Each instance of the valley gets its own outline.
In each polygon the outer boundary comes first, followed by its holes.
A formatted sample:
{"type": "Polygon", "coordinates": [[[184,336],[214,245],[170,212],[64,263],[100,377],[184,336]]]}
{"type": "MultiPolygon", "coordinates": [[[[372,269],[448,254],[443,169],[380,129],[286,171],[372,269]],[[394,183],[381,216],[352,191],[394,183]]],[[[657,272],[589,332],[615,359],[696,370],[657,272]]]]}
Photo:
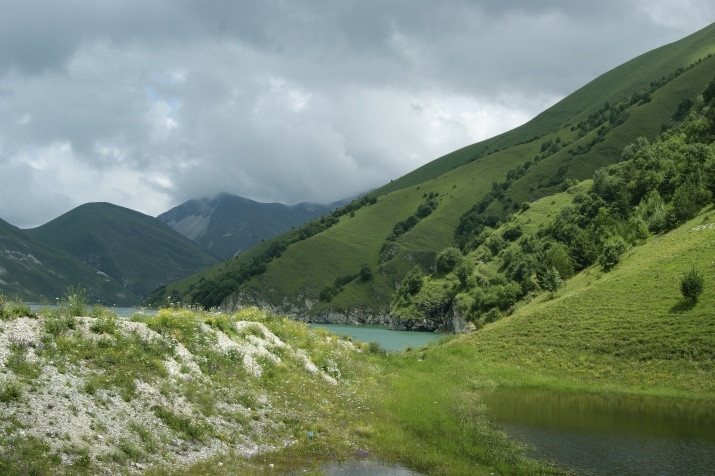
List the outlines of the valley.
{"type": "Polygon", "coordinates": [[[269,204],[285,227],[251,245],[231,239],[239,228],[275,225],[265,208],[235,196],[186,203],[157,218],[107,203],[87,203],[35,229],[21,230],[0,220],[0,474],[320,474],[339,464],[397,467],[418,474],[711,474],[715,449],[715,110],[715,28],[715,23],[687,37],[644,54],[602,75],[518,128],[445,155],[358,198],[286,217],[286,208],[269,204]],[[370,325],[431,333],[429,341],[389,348],[370,340],[370,325]],[[139,303],[158,309],[122,317],[102,303],[139,303]],[[40,293],[53,305],[34,311],[21,301],[40,293]],[[229,201],[253,209],[251,217],[227,211],[229,201]],[[352,338],[341,325],[355,326],[366,337],[352,338]]]}

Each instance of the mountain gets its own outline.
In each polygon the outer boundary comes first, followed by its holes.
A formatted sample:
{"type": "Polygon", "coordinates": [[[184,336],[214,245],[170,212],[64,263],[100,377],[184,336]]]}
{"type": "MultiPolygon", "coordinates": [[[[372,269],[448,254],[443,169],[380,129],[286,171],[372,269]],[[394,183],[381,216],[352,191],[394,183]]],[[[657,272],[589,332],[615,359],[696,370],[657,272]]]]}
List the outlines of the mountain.
{"type": "Polygon", "coordinates": [[[144,296],[158,287],[197,272],[218,262],[218,258],[201,249],[194,243],[179,234],[157,219],[129,209],[107,203],[86,203],[39,227],[25,231],[27,235],[44,244],[68,252],[97,273],[101,273],[118,282],[135,296],[144,296]]]}
{"type": "Polygon", "coordinates": [[[139,297],[112,278],[88,267],[77,258],[66,251],[56,249],[31,236],[25,232],[0,219],[0,289],[3,294],[30,301],[55,303],[55,299],[64,296],[69,286],[80,286],[87,290],[93,301],[97,300],[106,304],[128,304],[138,302],[139,297]]]}
{"type": "Polygon", "coordinates": [[[418,265],[427,275],[435,270],[435,259],[445,248],[456,247],[467,254],[478,245],[478,237],[485,228],[496,228],[526,204],[555,193],[579,181],[591,178],[596,170],[620,161],[623,148],[641,136],[651,140],[672,124],[679,113],[696,100],[715,75],[715,24],[688,37],[644,54],[600,76],[522,126],[508,132],[450,153],[316,220],[263,243],[219,265],[181,281],[151,296],[147,302],[160,302],[166,294],[207,307],[220,305],[228,309],[247,304],[258,304],[308,320],[389,323],[393,298],[406,274],[418,265]]]}
{"type": "Polygon", "coordinates": [[[234,195],[224,193],[212,198],[196,199],[190,200],[156,217],[181,234],[197,243],[200,247],[225,259],[247,249],[265,239],[272,237],[327,213],[341,204],[340,202],[326,205],[309,203],[302,203],[294,205],[286,205],[278,203],[262,203],[234,195]]]}

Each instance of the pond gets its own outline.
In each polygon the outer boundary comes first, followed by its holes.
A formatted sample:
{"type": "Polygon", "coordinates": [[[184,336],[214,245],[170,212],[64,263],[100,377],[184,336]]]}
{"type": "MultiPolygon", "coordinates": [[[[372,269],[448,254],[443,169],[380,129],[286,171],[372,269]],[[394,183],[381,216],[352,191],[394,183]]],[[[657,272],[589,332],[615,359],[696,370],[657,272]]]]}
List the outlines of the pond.
{"type": "Polygon", "coordinates": [[[531,455],[594,474],[712,475],[715,470],[715,402],[709,401],[641,396],[579,393],[563,393],[517,389],[500,389],[483,393],[482,399],[487,408],[487,414],[513,437],[532,446],[531,455]]]}
{"type": "MultiPolygon", "coordinates": [[[[336,462],[325,464],[320,467],[320,473],[329,476],[362,476],[369,475],[392,476],[418,476],[421,474],[410,470],[404,466],[379,460],[369,459],[360,459],[343,462],[336,462]]],[[[297,475],[304,474],[303,470],[288,474],[297,475]]]]}
{"type": "Polygon", "coordinates": [[[340,336],[347,335],[357,340],[368,343],[371,342],[377,342],[383,349],[393,352],[397,352],[402,351],[409,347],[415,348],[423,346],[431,342],[437,341],[444,336],[444,334],[429,332],[401,331],[393,330],[385,327],[375,326],[366,326],[331,324],[319,324],[309,324],[309,327],[324,329],[340,336]]]}

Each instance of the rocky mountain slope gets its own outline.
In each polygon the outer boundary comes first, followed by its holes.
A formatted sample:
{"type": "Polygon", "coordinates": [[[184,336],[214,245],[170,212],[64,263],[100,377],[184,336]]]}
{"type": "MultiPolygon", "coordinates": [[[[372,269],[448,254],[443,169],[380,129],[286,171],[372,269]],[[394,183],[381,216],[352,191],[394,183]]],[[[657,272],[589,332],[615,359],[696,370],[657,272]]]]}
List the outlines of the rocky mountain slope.
{"type": "Polygon", "coordinates": [[[295,205],[286,205],[278,203],[262,203],[234,195],[224,193],[212,198],[196,199],[187,201],[156,217],[204,249],[225,259],[247,249],[265,239],[272,237],[327,213],[339,206],[340,202],[329,204],[300,203],[295,205]]]}

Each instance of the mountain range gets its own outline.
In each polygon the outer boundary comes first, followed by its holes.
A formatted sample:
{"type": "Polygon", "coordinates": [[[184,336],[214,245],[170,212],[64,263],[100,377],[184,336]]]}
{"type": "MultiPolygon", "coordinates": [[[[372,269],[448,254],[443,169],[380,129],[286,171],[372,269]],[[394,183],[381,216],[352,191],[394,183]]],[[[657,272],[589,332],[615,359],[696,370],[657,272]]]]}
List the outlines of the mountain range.
{"type": "Polygon", "coordinates": [[[24,230],[0,220],[0,292],[30,301],[53,303],[71,287],[85,288],[91,301],[105,304],[136,305],[153,290],[209,267],[265,239],[331,211],[343,202],[326,205],[305,203],[290,206],[277,203],[260,203],[234,195],[223,193],[212,199],[190,200],[154,218],[135,211],[108,203],[86,203],[37,228],[24,230]]]}

